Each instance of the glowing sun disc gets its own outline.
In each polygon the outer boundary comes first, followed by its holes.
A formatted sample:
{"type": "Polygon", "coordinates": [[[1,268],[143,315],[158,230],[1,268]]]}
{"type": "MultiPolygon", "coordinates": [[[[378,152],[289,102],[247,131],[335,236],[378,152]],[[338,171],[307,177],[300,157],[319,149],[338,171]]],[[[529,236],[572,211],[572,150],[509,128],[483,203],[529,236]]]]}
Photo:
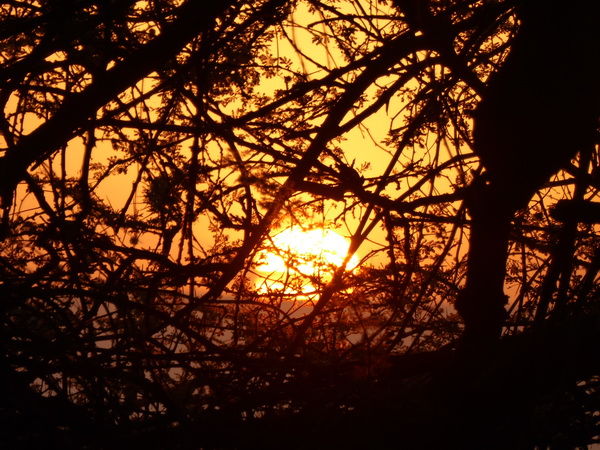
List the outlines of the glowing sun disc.
{"type": "MultiPolygon", "coordinates": [[[[350,244],[344,237],[331,230],[321,229],[303,230],[295,228],[289,228],[274,236],[272,240],[275,250],[265,250],[259,256],[260,265],[256,269],[262,272],[285,272],[291,269],[305,275],[313,275],[322,266],[330,266],[340,267],[346,257],[350,244]],[[294,263],[289,262],[293,259],[294,263]]],[[[346,270],[353,270],[358,265],[359,261],[357,257],[353,255],[346,266],[346,270]]]]}

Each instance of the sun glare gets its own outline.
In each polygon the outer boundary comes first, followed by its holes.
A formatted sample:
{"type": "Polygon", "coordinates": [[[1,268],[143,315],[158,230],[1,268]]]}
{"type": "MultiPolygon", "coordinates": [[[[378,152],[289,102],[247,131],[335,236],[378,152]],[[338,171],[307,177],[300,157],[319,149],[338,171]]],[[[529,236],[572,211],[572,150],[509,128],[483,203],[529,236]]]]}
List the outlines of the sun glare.
{"type": "MultiPolygon", "coordinates": [[[[336,268],[342,266],[349,250],[349,242],[339,234],[331,230],[319,229],[305,230],[294,228],[289,228],[272,237],[267,243],[267,248],[259,253],[257,270],[265,279],[276,280],[280,281],[279,277],[292,275],[308,277],[325,282],[330,280],[336,268]]],[[[359,260],[354,254],[346,265],[346,270],[352,270],[357,267],[359,260]]]]}

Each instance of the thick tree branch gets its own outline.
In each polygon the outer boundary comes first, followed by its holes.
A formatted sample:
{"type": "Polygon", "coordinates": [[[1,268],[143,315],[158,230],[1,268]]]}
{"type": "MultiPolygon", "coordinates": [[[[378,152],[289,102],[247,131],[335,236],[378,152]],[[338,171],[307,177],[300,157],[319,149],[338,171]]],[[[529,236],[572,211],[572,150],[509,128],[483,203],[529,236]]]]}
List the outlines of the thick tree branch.
{"type": "Polygon", "coordinates": [[[71,139],[101,107],[109,102],[126,89],[154,71],[159,70],[168,60],[172,58],[189,42],[203,32],[210,30],[216,18],[233,4],[233,0],[205,2],[198,2],[189,0],[179,8],[176,19],[156,38],[133,53],[123,61],[117,63],[113,68],[98,76],[94,83],[82,92],[69,95],[55,114],[30,134],[21,138],[15,146],[6,150],[4,157],[0,161],[0,177],[3,181],[0,193],[1,206],[6,209],[11,206],[14,191],[19,182],[23,180],[25,172],[34,164],[38,164],[71,139]]]}

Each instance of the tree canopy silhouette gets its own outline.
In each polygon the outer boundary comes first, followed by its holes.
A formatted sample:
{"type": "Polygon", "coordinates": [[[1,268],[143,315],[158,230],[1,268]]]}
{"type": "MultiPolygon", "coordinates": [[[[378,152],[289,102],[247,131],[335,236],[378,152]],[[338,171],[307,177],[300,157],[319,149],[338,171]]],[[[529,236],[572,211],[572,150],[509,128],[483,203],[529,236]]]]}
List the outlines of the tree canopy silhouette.
{"type": "Polygon", "coordinates": [[[590,1],[492,0],[279,0],[177,1],[15,0],[0,4],[0,201],[2,212],[0,227],[0,394],[1,442],[13,448],[117,448],[135,445],[182,448],[486,448],[583,447],[599,440],[600,321],[598,228],[600,67],[599,6],[590,1]],[[293,242],[282,245],[283,229],[336,231],[348,238],[349,251],[333,263],[293,242]],[[285,270],[265,269],[269,254],[285,263],[285,270]]]}

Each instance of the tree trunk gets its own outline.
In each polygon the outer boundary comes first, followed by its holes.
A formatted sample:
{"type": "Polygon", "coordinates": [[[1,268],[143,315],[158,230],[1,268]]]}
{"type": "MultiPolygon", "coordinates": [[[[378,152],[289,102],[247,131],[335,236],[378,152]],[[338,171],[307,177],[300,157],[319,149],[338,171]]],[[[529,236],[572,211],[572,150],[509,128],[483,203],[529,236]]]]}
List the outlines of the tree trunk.
{"type": "Polygon", "coordinates": [[[600,3],[577,0],[569,2],[529,0],[516,4],[520,23],[519,31],[512,43],[510,54],[497,73],[491,76],[474,115],[473,148],[486,170],[466,202],[472,219],[466,285],[455,306],[465,321],[464,347],[481,347],[499,339],[505,315],[504,306],[506,301],[503,288],[511,223],[516,212],[527,205],[532,196],[580,151],[595,143],[600,103],[600,40],[597,33],[600,3]]]}

